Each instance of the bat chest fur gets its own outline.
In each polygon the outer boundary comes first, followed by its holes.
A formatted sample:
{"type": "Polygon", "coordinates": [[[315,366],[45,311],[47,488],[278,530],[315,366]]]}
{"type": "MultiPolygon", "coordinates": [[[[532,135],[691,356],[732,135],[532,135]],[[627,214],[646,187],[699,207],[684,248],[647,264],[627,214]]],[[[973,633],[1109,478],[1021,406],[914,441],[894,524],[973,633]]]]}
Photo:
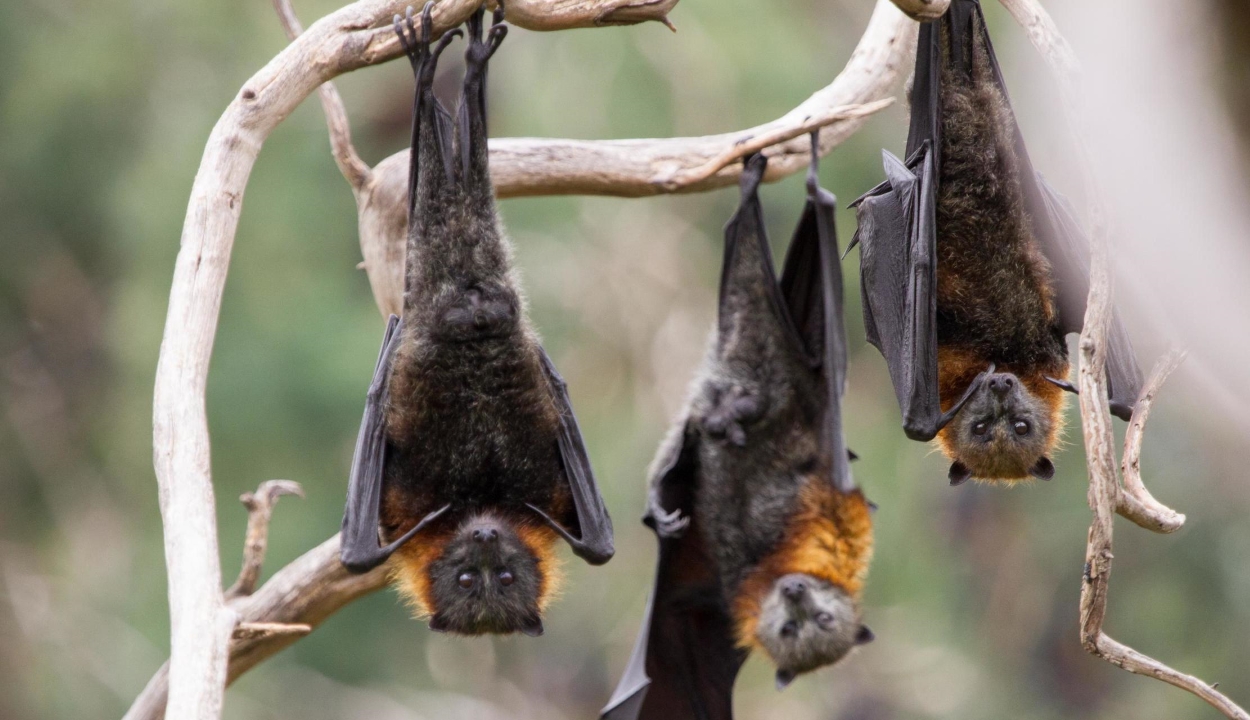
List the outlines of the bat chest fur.
{"type": "Polygon", "coordinates": [[[563,471],[556,441],[558,423],[550,392],[535,353],[522,343],[502,342],[441,346],[419,354],[400,350],[390,379],[390,403],[387,409],[387,452],[385,484],[401,491],[401,495],[432,509],[450,502],[454,508],[521,507],[528,502],[547,509],[554,506],[563,471]]]}
{"type": "Polygon", "coordinates": [[[1067,352],[1058,328],[1051,268],[1043,254],[1024,203],[1011,112],[986,67],[973,82],[945,70],[942,94],[943,120],[941,176],[937,201],[936,288],[938,342],[940,346],[967,348],[977,352],[985,361],[1027,367],[1052,362],[1067,352]]]}

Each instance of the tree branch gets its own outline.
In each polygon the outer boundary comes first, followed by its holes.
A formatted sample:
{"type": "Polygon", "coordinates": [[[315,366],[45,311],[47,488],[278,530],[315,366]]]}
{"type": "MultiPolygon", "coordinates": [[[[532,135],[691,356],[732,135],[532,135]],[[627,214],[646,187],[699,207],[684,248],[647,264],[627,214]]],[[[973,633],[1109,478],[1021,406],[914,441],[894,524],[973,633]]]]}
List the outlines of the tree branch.
{"type": "Polygon", "coordinates": [[[270,480],[261,484],[255,493],[246,493],[239,498],[249,512],[244,551],[244,557],[239,576],[235,583],[225,593],[225,597],[229,599],[252,594],[258,581],[266,554],[269,525],[273,509],[280,497],[284,495],[293,495],[303,498],[304,494],[302,487],[296,482],[288,480],[270,480]]]}
{"type": "MultiPolygon", "coordinates": [[[[253,594],[236,598],[230,604],[241,619],[240,628],[262,626],[307,627],[309,632],[350,602],[384,587],[387,580],[387,568],[383,566],[362,575],[350,574],[339,562],[339,536],[335,535],[280,570],[253,594]]],[[[298,631],[287,633],[254,633],[245,631],[245,637],[233,637],[230,643],[227,682],[231,683],[248,670],[293,643],[307,633],[298,631]]],[[[168,662],[153,677],[122,720],[159,720],[165,716],[166,699],[169,691],[168,662]]]]}
{"type": "MultiPolygon", "coordinates": [[[[868,114],[881,110],[913,60],[918,26],[886,0],[878,0],[873,15],[850,60],[836,78],[781,118],[737,132],[698,137],[596,141],[524,138],[495,139],[490,142],[492,178],[499,198],[572,194],[644,197],[667,193],[700,192],[736,184],[740,169],[733,160],[746,155],[742,148],[764,148],[769,160],[765,181],[773,182],[806,168],[811,155],[806,133],[821,125],[820,152],[824,156],[861,127],[868,114]]],[[[356,193],[363,264],[382,316],[400,312],[403,283],[409,154],[406,149],[381,161],[373,170],[373,180],[356,193]]]]}
{"type": "Polygon", "coordinates": [[[1130,672],[1148,675],[1183,689],[1203,699],[1230,719],[1250,720],[1250,715],[1202,680],[1181,673],[1108,637],[1103,631],[1113,553],[1114,516],[1117,512],[1146,528],[1164,532],[1175,530],[1184,522],[1184,516],[1159,504],[1147,491],[1140,477],[1140,452],[1145,423],[1158,390],[1181,358],[1174,352],[1161,360],[1138,398],[1126,438],[1124,456],[1125,479],[1122,487],[1116,473],[1117,468],[1105,370],[1107,337],[1112,315],[1113,284],[1109,258],[1110,225],[1088,141],[1083,131],[1083,106],[1079,87],[1080,69],[1073,52],[1043,8],[1034,0],[1000,0],[1027,32],[1035,47],[1047,61],[1063,93],[1063,105],[1081,167],[1090,210],[1090,288],[1079,346],[1080,411],[1090,484],[1088,500],[1093,516],[1088,536],[1084,578],[1080,600],[1080,639],[1086,651],[1130,672]]]}

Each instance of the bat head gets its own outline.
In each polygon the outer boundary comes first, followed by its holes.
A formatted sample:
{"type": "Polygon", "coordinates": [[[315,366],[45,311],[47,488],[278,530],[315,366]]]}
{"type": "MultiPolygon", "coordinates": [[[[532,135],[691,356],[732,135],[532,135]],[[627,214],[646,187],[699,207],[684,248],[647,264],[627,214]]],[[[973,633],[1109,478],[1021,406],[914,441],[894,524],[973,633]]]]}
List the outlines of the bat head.
{"type": "Polygon", "coordinates": [[[1055,392],[1042,396],[1037,395],[1016,375],[1008,371],[988,375],[954,420],[944,431],[944,442],[947,452],[953,459],[949,474],[951,485],[957,485],[972,477],[994,480],[1015,480],[1031,477],[1047,480],[1053,476],[1054,466],[1047,456],[1054,444],[1057,431],[1053,402],[1062,403],[1062,396],[1055,392]]]}
{"type": "Polygon", "coordinates": [[[532,637],[543,634],[540,603],[544,584],[538,557],[510,522],[494,515],[481,515],[466,520],[447,543],[438,558],[431,562],[428,569],[432,612],[429,625],[435,631],[467,635],[523,633],[532,637]]]}
{"type": "Polygon", "coordinates": [[[762,604],[755,638],[777,666],[776,678],[778,689],[784,688],[798,675],[839,661],[855,647],[871,641],[874,635],[861,621],[856,603],[844,590],[824,580],[802,573],[793,573],[777,578],[762,604]]]}

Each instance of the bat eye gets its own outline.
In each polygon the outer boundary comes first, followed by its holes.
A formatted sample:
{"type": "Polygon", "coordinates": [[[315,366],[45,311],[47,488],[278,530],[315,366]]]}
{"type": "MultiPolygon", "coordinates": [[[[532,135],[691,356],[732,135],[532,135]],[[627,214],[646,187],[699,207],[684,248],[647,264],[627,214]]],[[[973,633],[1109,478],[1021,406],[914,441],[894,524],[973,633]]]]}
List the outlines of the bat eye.
{"type": "Polygon", "coordinates": [[[1030,431],[1030,424],[1022,420],[1014,422],[1013,428],[1015,433],[1020,436],[1027,435],[1030,431]]]}
{"type": "Polygon", "coordinates": [[[797,633],[798,629],[798,625],[795,621],[790,620],[783,625],[780,631],[780,635],[784,638],[793,638],[797,633]]]}
{"type": "Polygon", "coordinates": [[[505,586],[509,586],[513,583],[515,579],[512,573],[506,570],[498,573],[498,579],[501,585],[505,586]]]}
{"type": "Polygon", "coordinates": [[[988,432],[989,426],[987,422],[982,421],[975,424],[971,430],[972,434],[976,436],[984,436],[988,432]]]}
{"type": "Polygon", "coordinates": [[[468,571],[459,575],[458,582],[459,586],[465,589],[468,589],[472,587],[474,583],[474,575],[468,571]]]}

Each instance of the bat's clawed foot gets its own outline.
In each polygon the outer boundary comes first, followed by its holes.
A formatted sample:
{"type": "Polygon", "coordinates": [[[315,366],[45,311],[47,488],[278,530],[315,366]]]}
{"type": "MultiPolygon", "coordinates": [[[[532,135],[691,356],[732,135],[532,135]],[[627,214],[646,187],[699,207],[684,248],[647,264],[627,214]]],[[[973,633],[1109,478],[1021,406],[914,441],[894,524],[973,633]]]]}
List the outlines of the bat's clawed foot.
{"type": "Polygon", "coordinates": [[[737,447],[744,447],[746,443],[746,434],[745,427],[759,420],[763,415],[764,409],[762,400],[759,395],[753,394],[738,385],[723,391],[717,392],[713,410],[707,414],[703,421],[704,428],[711,438],[726,439],[737,447]]]}
{"type": "Polygon", "coordinates": [[[484,29],[485,5],[481,6],[469,19],[467,24],[469,45],[466,54],[466,61],[467,67],[470,72],[480,71],[497,50],[508,32],[508,27],[504,22],[504,14],[503,3],[499,2],[493,16],[493,24],[483,37],[484,29]]]}
{"type": "Polygon", "coordinates": [[[683,516],[679,508],[669,512],[660,507],[657,501],[652,498],[646,520],[647,524],[651,526],[658,536],[663,539],[677,539],[683,536],[690,523],[689,517],[683,516]]]}

